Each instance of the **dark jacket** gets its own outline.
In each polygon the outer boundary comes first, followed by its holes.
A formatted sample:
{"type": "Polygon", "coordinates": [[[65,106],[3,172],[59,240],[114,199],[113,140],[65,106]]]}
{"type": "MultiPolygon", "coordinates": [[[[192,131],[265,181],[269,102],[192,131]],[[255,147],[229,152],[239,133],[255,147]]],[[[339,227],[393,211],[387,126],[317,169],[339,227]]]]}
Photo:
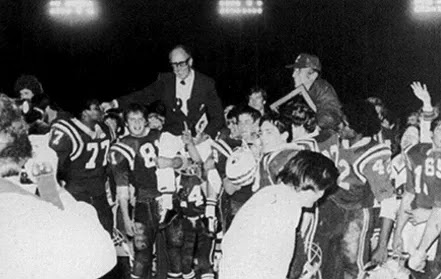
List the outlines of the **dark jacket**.
{"type": "Polygon", "coordinates": [[[331,84],[330,84],[325,80],[318,78],[312,85],[308,92],[308,93],[312,100],[315,104],[317,108],[317,118],[318,124],[323,130],[328,129],[337,129],[339,123],[341,122],[343,114],[341,110],[341,104],[338,98],[337,94],[331,84]]]}
{"type": "Polygon", "coordinates": [[[214,138],[224,123],[222,104],[216,92],[214,80],[205,75],[195,71],[194,84],[193,84],[191,96],[187,103],[188,111],[188,115],[185,115],[180,109],[176,97],[176,76],[172,73],[163,73],[159,74],[158,78],[155,82],[143,89],[121,97],[117,99],[119,106],[123,109],[127,107],[130,103],[138,103],[147,106],[156,101],[160,101],[165,107],[165,123],[164,130],[170,132],[175,135],[181,135],[184,128],[184,120],[192,130],[195,125],[205,112],[209,122],[205,132],[214,138]]]}

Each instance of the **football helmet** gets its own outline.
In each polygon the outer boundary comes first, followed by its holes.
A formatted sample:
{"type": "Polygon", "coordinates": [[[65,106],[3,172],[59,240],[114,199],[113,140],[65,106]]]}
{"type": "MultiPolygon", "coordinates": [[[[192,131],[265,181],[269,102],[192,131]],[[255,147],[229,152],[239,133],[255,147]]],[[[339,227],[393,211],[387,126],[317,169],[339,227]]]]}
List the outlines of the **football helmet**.
{"type": "Polygon", "coordinates": [[[226,165],[226,174],[231,183],[237,186],[244,186],[252,184],[256,178],[256,174],[258,170],[258,165],[253,153],[250,148],[244,146],[235,150],[228,159],[226,165]]]}

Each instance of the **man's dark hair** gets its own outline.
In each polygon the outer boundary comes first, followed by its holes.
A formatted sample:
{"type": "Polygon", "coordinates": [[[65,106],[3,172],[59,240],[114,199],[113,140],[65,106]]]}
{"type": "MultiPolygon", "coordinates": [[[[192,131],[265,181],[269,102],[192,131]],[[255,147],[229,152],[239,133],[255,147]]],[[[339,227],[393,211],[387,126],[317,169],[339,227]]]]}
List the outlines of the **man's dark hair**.
{"type": "Polygon", "coordinates": [[[297,190],[324,190],[335,187],[337,184],[337,180],[339,173],[333,161],[319,153],[306,150],[301,151],[287,162],[285,166],[280,172],[277,177],[277,179],[288,185],[292,185],[297,190]]]}
{"type": "Polygon", "coordinates": [[[260,120],[259,126],[260,126],[265,122],[269,122],[275,126],[281,134],[287,132],[288,134],[287,142],[290,142],[292,138],[292,132],[291,125],[286,119],[282,117],[278,114],[274,112],[266,114],[260,120]]]}
{"type": "Polygon", "coordinates": [[[260,119],[261,117],[261,115],[259,111],[249,106],[244,106],[240,108],[239,107],[237,114],[238,119],[240,115],[246,114],[250,115],[254,122],[260,119]]]}
{"type": "Polygon", "coordinates": [[[249,101],[250,96],[256,93],[261,93],[262,96],[265,101],[266,101],[268,96],[267,95],[266,89],[265,91],[262,87],[256,86],[254,87],[252,87],[249,92],[247,96],[247,101],[249,101]]]}
{"type": "Polygon", "coordinates": [[[96,99],[84,99],[86,100],[81,100],[74,106],[70,109],[70,113],[71,112],[73,116],[80,120],[81,120],[82,114],[85,110],[89,110],[92,105],[100,106],[100,102],[96,99]]]}
{"type": "Polygon", "coordinates": [[[357,133],[362,135],[365,137],[371,137],[378,133],[381,129],[381,122],[375,109],[374,105],[367,101],[355,101],[355,102],[348,104],[343,107],[343,112],[345,116],[350,128],[352,129],[357,133]]]}
{"type": "Polygon", "coordinates": [[[148,112],[145,106],[142,105],[137,103],[131,103],[124,111],[124,121],[127,121],[127,117],[129,113],[135,113],[139,112],[142,113],[145,120],[148,120],[148,112]]]}
{"type": "Polygon", "coordinates": [[[14,91],[18,94],[23,89],[29,89],[34,95],[38,95],[43,93],[43,88],[41,84],[35,76],[31,75],[21,75],[16,81],[14,87],[14,91]]]}
{"type": "Polygon", "coordinates": [[[281,116],[291,122],[291,125],[298,127],[303,126],[308,133],[312,133],[316,129],[317,123],[316,114],[314,110],[310,107],[302,96],[296,95],[292,100],[285,104],[279,109],[281,116]]]}
{"type": "Polygon", "coordinates": [[[119,110],[120,109],[110,109],[108,110],[107,110],[105,115],[104,118],[104,123],[107,119],[111,119],[115,121],[117,126],[116,131],[117,136],[119,136],[123,134],[124,130],[124,121],[119,110]]]}

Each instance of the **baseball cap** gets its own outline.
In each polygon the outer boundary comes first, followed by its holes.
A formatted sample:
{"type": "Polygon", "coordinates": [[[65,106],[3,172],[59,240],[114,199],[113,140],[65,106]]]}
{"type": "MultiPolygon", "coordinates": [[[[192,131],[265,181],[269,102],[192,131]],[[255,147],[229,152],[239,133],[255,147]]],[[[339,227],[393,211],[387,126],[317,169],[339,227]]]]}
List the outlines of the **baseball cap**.
{"type": "Polygon", "coordinates": [[[307,68],[309,67],[315,70],[320,71],[321,71],[321,65],[320,61],[318,57],[314,55],[304,53],[300,53],[302,54],[298,55],[294,63],[295,64],[286,65],[286,68],[307,68]]]}

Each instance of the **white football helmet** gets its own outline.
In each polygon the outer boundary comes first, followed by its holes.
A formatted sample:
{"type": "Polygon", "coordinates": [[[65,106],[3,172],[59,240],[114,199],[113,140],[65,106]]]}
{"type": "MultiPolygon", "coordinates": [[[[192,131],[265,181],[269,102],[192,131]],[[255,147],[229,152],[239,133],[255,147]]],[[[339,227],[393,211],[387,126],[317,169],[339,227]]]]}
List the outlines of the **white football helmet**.
{"type": "Polygon", "coordinates": [[[252,184],[256,178],[256,174],[258,170],[258,164],[254,156],[252,151],[247,147],[240,147],[231,154],[227,161],[226,166],[226,173],[227,177],[234,185],[239,186],[243,186],[252,184]]]}

